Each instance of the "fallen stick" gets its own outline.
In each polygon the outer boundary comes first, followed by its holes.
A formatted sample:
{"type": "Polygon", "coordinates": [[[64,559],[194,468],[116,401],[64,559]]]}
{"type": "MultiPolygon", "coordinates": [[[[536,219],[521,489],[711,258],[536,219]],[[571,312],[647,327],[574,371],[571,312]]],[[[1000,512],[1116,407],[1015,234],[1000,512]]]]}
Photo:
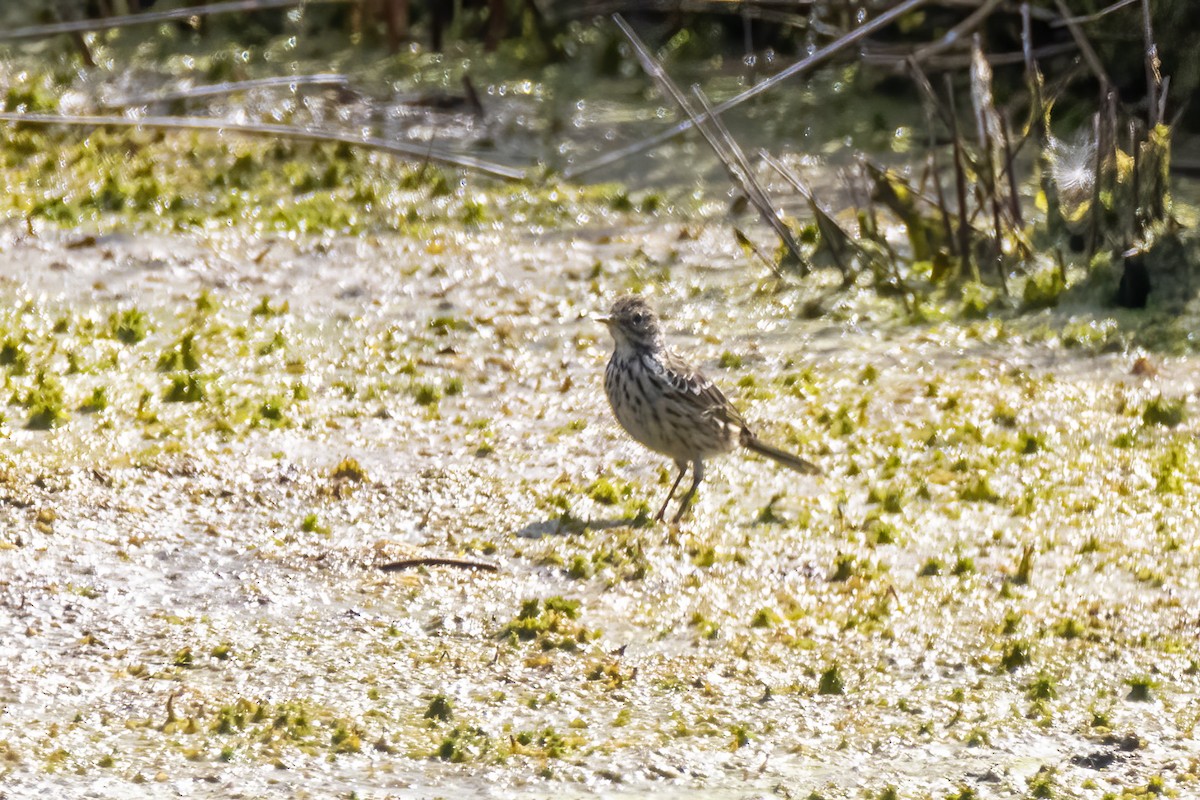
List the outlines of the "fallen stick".
{"type": "Polygon", "coordinates": [[[442,566],[478,570],[488,572],[499,572],[499,566],[491,563],[460,559],[439,557],[426,557],[401,560],[382,565],[379,569],[385,572],[396,572],[415,568],[431,566],[442,566]]]}
{"type": "Polygon", "coordinates": [[[152,116],[137,118],[117,116],[81,116],[0,112],[0,122],[6,122],[48,125],[58,124],[88,127],[124,127],[178,130],[202,130],[227,131],[244,134],[275,136],[305,141],[334,142],[363,147],[417,159],[426,159],[461,168],[470,169],[493,176],[518,181],[525,177],[525,170],[468,156],[450,153],[429,147],[388,141],[374,137],[363,137],[328,131],[319,131],[290,125],[238,123],[203,117],[162,117],[152,116]]]}

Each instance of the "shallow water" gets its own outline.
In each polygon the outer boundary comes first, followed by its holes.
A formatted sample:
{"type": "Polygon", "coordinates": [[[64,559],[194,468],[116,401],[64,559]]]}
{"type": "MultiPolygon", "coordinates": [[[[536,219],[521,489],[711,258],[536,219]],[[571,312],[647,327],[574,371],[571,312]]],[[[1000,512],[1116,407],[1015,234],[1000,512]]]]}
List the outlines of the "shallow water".
{"type": "MultiPolygon", "coordinates": [[[[862,796],[894,785],[902,798],[972,788],[979,797],[1026,797],[1039,780],[1079,798],[1158,782],[1185,795],[1195,789],[1197,547],[1194,359],[1121,351],[1058,344],[1027,323],[900,325],[866,296],[836,295],[824,320],[798,320],[794,310],[825,289],[823,276],[790,288],[766,284],[723,226],[666,224],[571,236],[449,231],[438,239],[119,235],[90,242],[68,233],[5,230],[0,325],[28,359],[25,375],[6,365],[8,394],[20,400],[45,368],[60,377],[69,420],[52,431],[29,430],[20,404],[5,408],[0,603],[0,785],[13,796],[222,797],[632,796],[862,796]],[[673,342],[700,360],[766,437],[820,463],[826,476],[797,478],[755,458],[714,460],[693,515],[678,527],[639,525],[665,489],[666,465],[625,438],[609,415],[600,385],[609,342],[588,316],[635,286],[667,314],[673,342]],[[174,376],[155,367],[190,329],[205,397],[196,403],[166,401],[174,376]],[[454,556],[498,564],[496,574],[446,568],[383,574],[378,565],[413,556],[454,556]],[[108,334],[109,314],[136,306],[148,320],[146,339],[126,344],[108,334]],[[1142,412],[1157,395],[1182,399],[1185,418],[1176,428],[1143,422],[1142,412]],[[504,633],[532,598],[547,629],[528,641],[504,633]],[[547,598],[578,600],[578,618],[550,621],[547,598]],[[845,694],[819,694],[822,676],[836,669],[845,694]],[[108,394],[105,411],[78,410],[98,386],[108,394]],[[436,695],[451,701],[449,720],[426,717],[436,695]],[[360,464],[363,479],[333,477],[345,457],[360,464]],[[1130,700],[1131,685],[1149,687],[1149,702],[1130,700]],[[1144,354],[1157,374],[1130,374],[1144,354]]],[[[1057,331],[1077,322],[1068,310],[1039,318],[1057,331]]]]}

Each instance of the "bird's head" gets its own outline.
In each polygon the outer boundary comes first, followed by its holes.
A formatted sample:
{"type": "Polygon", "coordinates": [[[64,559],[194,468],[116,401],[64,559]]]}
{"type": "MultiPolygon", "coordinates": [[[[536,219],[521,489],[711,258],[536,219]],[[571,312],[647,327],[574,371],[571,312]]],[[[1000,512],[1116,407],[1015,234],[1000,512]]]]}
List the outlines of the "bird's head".
{"type": "Polygon", "coordinates": [[[661,345],[661,331],[657,317],[646,301],[639,297],[625,295],[616,301],[607,315],[597,317],[597,319],[607,325],[618,348],[629,347],[640,349],[652,349],[661,345]]]}

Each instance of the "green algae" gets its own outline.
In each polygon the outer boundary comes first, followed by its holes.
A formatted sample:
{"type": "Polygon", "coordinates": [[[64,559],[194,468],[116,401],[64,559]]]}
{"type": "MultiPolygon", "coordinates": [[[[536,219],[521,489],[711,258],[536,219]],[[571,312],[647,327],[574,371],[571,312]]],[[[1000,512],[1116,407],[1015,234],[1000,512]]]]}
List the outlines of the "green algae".
{"type": "Polygon", "coordinates": [[[487,184],[470,192],[446,188],[460,183],[449,170],[404,162],[342,144],[333,145],[216,137],[200,133],[153,133],[95,130],[89,133],[58,132],[0,125],[0,151],[15,154],[0,164],[0,173],[9,189],[0,205],[0,212],[60,226],[111,230],[128,226],[155,231],[205,230],[233,224],[265,232],[338,233],[390,232],[413,236],[431,236],[447,223],[487,226],[500,219],[519,220],[529,225],[550,226],[572,222],[582,215],[604,216],[625,212],[611,203],[612,185],[581,187],[523,182],[515,185],[487,184]]]}

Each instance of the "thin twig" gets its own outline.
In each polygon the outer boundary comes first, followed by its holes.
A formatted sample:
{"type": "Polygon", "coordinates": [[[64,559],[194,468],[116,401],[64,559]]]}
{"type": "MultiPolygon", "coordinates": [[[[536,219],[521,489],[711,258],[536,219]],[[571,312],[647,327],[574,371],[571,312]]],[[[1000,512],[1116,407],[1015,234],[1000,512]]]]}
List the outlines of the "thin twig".
{"type": "MultiPolygon", "coordinates": [[[[1163,76],[1163,81],[1159,99],[1158,116],[1160,123],[1166,118],[1166,104],[1167,100],[1170,95],[1170,89],[1171,75],[1163,76]]],[[[1178,121],[1182,118],[1189,102],[1185,101],[1168,127],[1175,129],[1178,121]]]]}
{"type": "Polygon", "coordinates": [[[288,86],[327,85],[344,86],[349,82],[347,76],[338,74],[314,74],[312,75],[282,76],[270,77],[206,85],[166,92],[134,96],[104,103],[106,107],[117,108],[235,93],[254,89],[288,86]]]}
{"type": "MultiPolygon", "coordinates": [[[[863,63],[878,66],[888,66],[898,70],[903,68],[911,54],[901,49],[876,49],[862,52],[861,59],[863,63]]],[[[944,71],[955,70],[968,67],[972,61],[969,53],[930,56],[926,58],[922,62],[926,68],[944,71]]],[[[1072,41],[1042,46],[1034,52],[1037,57],[1048,58],[1075,52],[1079,49],[1072,41]]],[[[1000,53],[991,53],[987,55],[987,60],[990,65],[997,67],[1023,63],[1024,53],[1017,51],[1000,53]]]]}
{"type": "Polygon", "coordinates": [[[931,150],[929,154],[929,161],[936,197],[936,204],[939,210],[947,243],[952,255],[957,255],[958,245],[954,235],[954,231],[947,206],[941,180],[940,171],[935,152],[931,150]]]}
{"type": "Polygon", "coordinates": [[[783,221],[781,211],[775,207],[766,191],[758,180],[752,166],[741,148],[725,126],[720,116],[712,113],[712,108],[706,96],[697,84],[690,88],[709,117],[708,122],[718,133],[727,154],[737,166],[742,187],[749,190],[748,195],[765,220],[777,233],[794,256],[801,275],[807,275],[809,271],[799,246],[791,231],[783,221]]]}
{"type": "Polygon", "coordinates": [[[757,154],[764,162],[782,177],[801,195],[814,211],[819,232],[829,246],[829,250],[838,268],[844,277],[849,277],[850,273],[849,267],[841,251],[841,244],[848,243],[854,247],[855,239],[833,217],[830,213],[820,206],[811,191],[795,173],[764,149],[760,149],[757,154]],[[836,236],[829,235],[830,231],[825,230],[827,225],[833,226],[836,236]]]}
{"type": "Polygon", "coordinates": [[[977,282],[981,281],[978,266],[971,251],[970,225],[968,221],[967,198],[965,168],[965,155],[954,103],[953,83],[947,74],[946,81],[951,112],[956,196],[958,207],[958,243],[963,273],[969,266],[973,279],[977,282]]]}
{"type": "Polygon", "coordinates": [[[1090,14],[1064,18],[1056,20],[1051,23],[1051,27],[1061,27],[1073,24],[1092,22],[1097,20],[1108,14],[1139,1],[1137,0],[1117,0],[1119,1],[1097,12],[1090,14]]]}
{"type": "Polygon", "coordinates": [[[927,76],[918,61],[910,56],[906,60],[910,74],[920,90],[925,100],[924,106],[926,113],[932,146],[935,135],[933,114],[936,113],[948,129],[951,125],[949,112],[935,92],[927,76]]]}
{"type": "Polygon", "coordinates": [[[1031,115],[1030,126],[1035,132],[1035,138],[1044,150],[1046,143],[1045,119],[1042,90],[1042,77],[1036,61],[1032,44],[1031,19],[1031,9],[1029,3],[1025,2],[1021,6],[1022,31],[1021,36],[1026,72],[1026,77],[1031,97],[1031,115]]]}
{"type": "Polygon", "coordinates": [[[992,179],[990,193],[993,227],[995,239],[995,264],[998,278],[1004,295],[1008,296],[1008,290],[1004,265],[1003,232],[1001,221],[1001,214],[999,192],[993,160],[994,156],[989,149],[987,160],[992,179]]]}
{"type": "Polygon", "coordinates": [[[523,169],[487,161],[471,156],[454,154],[417,145],[330,131],[320,131],[290,125],[236,123],[223,120],[200,117],[156,117],[129,118],[118,116],[83,116],[0,112],[0,121],[29,124],[53,125],[57,124],[90,127],[124,127],[178,130],[209,130],[281,137],[304,141],[335,142],[377,150],[415,159],[425,158],[445,164],[511,180],[520,180],[526,176],[523,169]]]}
{"type": "Polygon", "coordinates": [[[978,26],[984,22],[1001,0],[985,0],[978,9],[936,41],[916,50],[912,56],[918,61],[922,61],[930,57],[953,47],[966,40],[967,35],[974,33],[978,26]]]}
{"type": "MultiPolygon", "coordinates": [[[[1101,199],[1105,183],[1105,166],[1107,158],[1107,148],[1109,144],[1106,135],[1107,128],[1103,111],[1096,113],[1094,120],[1094,129],[1096,144],[1094,164],[1094,175],[1090,211],[1090,221],[1086,255],[1088,262],[1097,251],[1101,235],[1100,230],[1102,211],[1101,199]]],[[[1106,101],[1111,95],[1105,94],[1106,101]]]]}
{"type": "Polygon", "coordinates": [[[757,77],[757,59],[754,52],[753,31],[750,13],[750,3],[742,3],[741,13],[743,29],[744,61],[746,68],[746,82],[753,84],[757,77]]]}
{"type": "MultiPolygon", "coordinates": [[[[548,4],[549,18],[556,23],[572,20],[587,19],[625,11],[635,10],[641,13],[654,12],[664,14],[740,14],[754,19],[802,29],[807,28],[808,20],[806,16],[771,7],[773,4],[741,0],[732,3],[727,0],[639,0],[635,4],[625,0],[605,0],[605,2],[561,2],[548,4]]],[[[802,6],[803,3],[774,3],[785,9],[802,6]]]]}
{"type": "Polygon", "coordinates": [[[82,34],[75,32],[70,37],[82,60],[85,66],[89,68],[95,68],[97,65],[92,52],[82,34]]]}
{"type": "MultiPolygon", "coordinates": [[[[830,44],[820,49],[776,75],[717,105],[713,113],[721,114],[787,80],[810,69],[904,15],[926,4],[930,0],[907,0],[877,17],[861,25],[830,44]]],[[[602,155],[585,163],[564,171],[564,177],[571,179],[634,155],[654,148],[695,126],[697,122],[687,119],[664,131],[642,140],[602,155]]],[[[702,122],[707,117],[699,117],[702,122]]]]}
{"type": "Polygon", "coordinates": [[[614,21],[631,43],[644,70],[696,125],[725,168],[731,179],[740,186],[768,225],[772,227],[796,259],[802,276],[809,274],[798,243],[773,208],[768,197],[756,180],[745,156],[727,131],[715,124],[717,119],[711,112],[706,99],[696,86],[692,89],[706,110],[702,118],[662,66],[653,56],[637,34],[620,15],[614,15],[614,21]]]}
{"type": "Polygon", "coordinates": [[[417,174],[416,180],[418,185],[423,185],[426,172],[430,162],[430,154],[434,145],[434,140],[431,136],[425,155],[420,164],[417,174]]]}
{"type": "Polygon", "coordinates": [[[226,2],[161,11],[112,16],[105,18],[54,23],[24,27],[0,32],[0,41],[12,41],[24,39],[43,38],[66,33],[82,33],[138,25],[164,22],[218,14],[261,10],[322,3],[344,3],[352,0],[232,0],[226,2]]]}
{"type": "Polygon", "coordinates": [[[1007,176],[1009,185],[1010,207],[1013,223],[1017,229],[1023,228],[1022,214],[1020,204],[1019,191],[1014,162],[1015,156],[1012,146],[1007,122],[1001,116],[1000,121],[1001,128],[1000,132],[1005,162],[1005,172],[1007,176]]]}
{"type": "Polygon", "coordinates": [[[1148,97],[1148,126],[1152,129],[1162,121],[1159,97],[1162,90],[1162,80],[1160,61],[1156,44],[1154,40],[1149,0],[1143,0],[1142,6],[1143,14],[1143,29],[1146,48],[1145,55],[1145,61],[1148,97]]]}
{"type": "Polygon", "coordinates": [[[1140,152],[1137,131],[1137,121],[1132,119],[1129,122],[1129,151],[1132,159],[1131,178],[1131,192],[1133,200],[1131,204],[1131,222],[1122,243],[1123,248],[1127,246],[1131,240],[1139,238],[1143,231],[1141,209],[1141,183],[1139,173],[1141,165],[1139,156],[1140,152]]]}
{"type": "Polygon", "coordinates": [[[733,230],[737,242],[744,248],[749,249],[773,274],[776,278],[781,279],[784,277],[772,258],[767,255],[761,248],[742,231],[735,226],[733,230]]]}
{"type": "Polygon", "coordinates": [[[451,567],[489,572],[499,572],[499,565],[487,562],[441,557],[426,557],[424,558],[414,558],[391,562],[380,566],[380,570],[386,572],[396,572],[415,568],[437,566],[451,567]]]}
{"type": "Polygon", "coordinates": [[[1080,27],[1078,23],[1069,18],[1069,10],[1062,0],[1055,0],[1056,5],[1063,17],[1063,21],[1067,26],[1085,61],[1101,84],[1101,94],[1107,94],[1113,84],[1109,78],[1098,56],[1080,27]]]}
{"type": "Polygon", "coordinates": [[[981,38],[977,33],[972,42],[971,96],[976,116],[977,132],[982,153],[983,169],[975,172],[985,178],[978,185],[990,200],[995,251],[994,255],[997,274],[1004,294],[1008,294],[1003,262],[1003,233],[999,200],[1000,184],[997,164],[1000,147],[1002,120],[995,107],[992,91],[992,71],[983,55],[981,38]]]}

